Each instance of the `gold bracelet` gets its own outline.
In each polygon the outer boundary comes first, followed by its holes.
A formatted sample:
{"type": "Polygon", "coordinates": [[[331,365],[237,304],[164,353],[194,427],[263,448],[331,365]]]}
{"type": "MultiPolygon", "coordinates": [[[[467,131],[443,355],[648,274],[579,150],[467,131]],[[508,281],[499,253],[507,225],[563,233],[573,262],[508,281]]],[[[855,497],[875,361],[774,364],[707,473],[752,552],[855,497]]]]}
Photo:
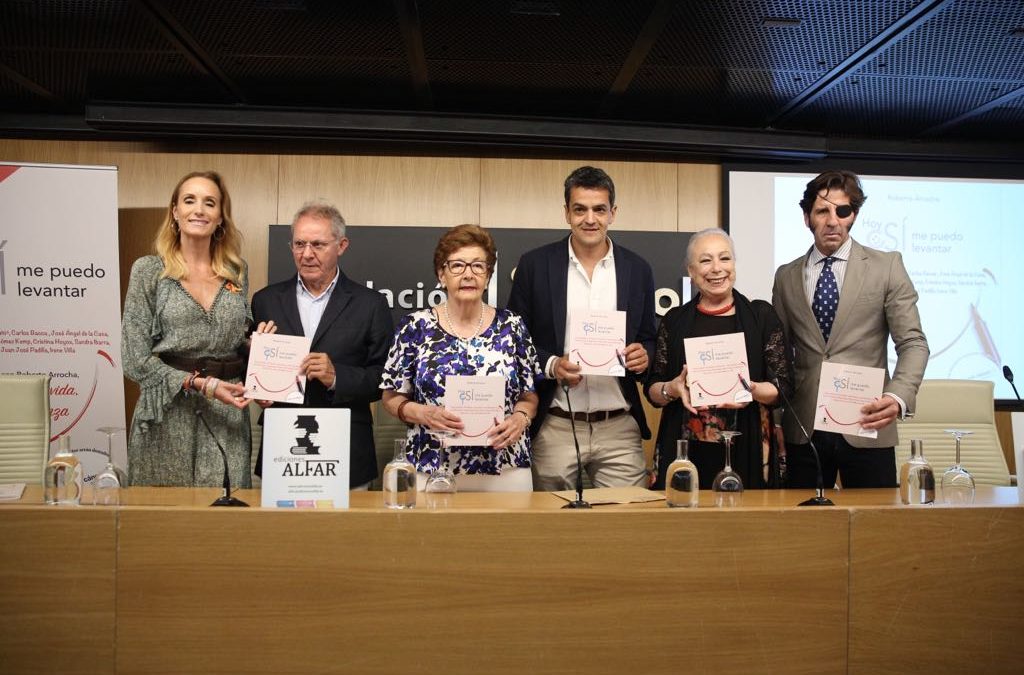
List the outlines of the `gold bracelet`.
{"type": "Polygon", "coordinates": [[[518,413],[523,415],[527,420],[528,424],[532,423],[532,419],[529,414],[525,411],[520,409],[514,409],[512,414],[518,413]]]}

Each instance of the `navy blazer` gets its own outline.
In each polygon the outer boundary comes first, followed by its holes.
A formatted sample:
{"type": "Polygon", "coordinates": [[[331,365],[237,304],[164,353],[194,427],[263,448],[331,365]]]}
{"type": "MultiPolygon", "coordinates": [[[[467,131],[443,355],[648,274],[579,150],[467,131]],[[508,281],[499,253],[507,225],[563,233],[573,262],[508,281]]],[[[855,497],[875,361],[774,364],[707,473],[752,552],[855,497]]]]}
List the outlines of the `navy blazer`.
{"type": "MultiPolygon", "coordinates": [[[[545,369],[550,356],[564,356],[569,254],[568,237],[525,253],[516,269],[507,307],[524,318],[535,345],[541,367],[545,369]]],[[[617,290],[616,297],[617,309],[626,312],[626,343],[640,343],[647,351],[649,360],[653,360],[654,343],[656,335],[653,274],[650,265],[640,256],[616,243],[614,250],[617,290]]],[[[644,375],[627,371],[627,375],[616,379],[645,440],[651,437],[636,383],[643,382],[644,375]]],[[[540,399],[538,413],[530,430],[536,435],[555,395],[557,383],[549,378],[537,383],[537,392],[540,399]]]]}
{"type": "MultiPolygon", "coordinates": [[[[307,383],[303,407],[338,407],[351,409],[350,463],[350,485],[357,486],[370,482],[379,475],[373,436],[371,403],[382,398],[379,386],[384,365],[393,336],[393,324],[386,300],[380,293],[352,281],[339,271],[337,284],[329,300],[312,341],[310,351],[328,354],[336,372],[335,390],[331,391],[319,381],[310,379],[307,383]]],[[[304,332],[298,311],[296,295],[297,275],[285,281],[270,285],[256,293],[251,301],[254,326],[263,321],[274,320],[280,334],[302,336],[304,332]]],[[[256,475],[262,476],[262,443],[256,465],[256,475]]],[[[274,406],[290,406],[275,402],[274,406]]]]}

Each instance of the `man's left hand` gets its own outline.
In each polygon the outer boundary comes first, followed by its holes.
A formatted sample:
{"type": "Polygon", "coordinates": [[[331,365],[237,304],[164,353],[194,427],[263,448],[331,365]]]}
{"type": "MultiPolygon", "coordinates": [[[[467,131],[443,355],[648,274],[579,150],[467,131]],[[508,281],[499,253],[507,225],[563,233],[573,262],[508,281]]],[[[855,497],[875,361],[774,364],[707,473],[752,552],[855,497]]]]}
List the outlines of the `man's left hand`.
{"type": "Polygon", "coordinates": [[[336,373],[332,362],[326,353],[315,353],[311,352],[304,358],[300,367],[305,374],[307,378],[319,380],[325,387],[329,388],[333,386],[335,382],[336,373]]]}
{"type": "Polygon", "coordinates": [[[860,423],[863,428],[876,430],[884,428],[895,421],[900,413],[900,404],[890,396],[884,395],[876,400],[866,404],[860,409],[863,416],[860,423]]]}
{"type": "Polygon", "coordinates": [[[624,348],[623,355],[625,362],[625,367],[629,370],[635,373],[642,373],[648,368],[648,356],[646,351],[642,345],[638,343],[631,343],[624,348]]]}

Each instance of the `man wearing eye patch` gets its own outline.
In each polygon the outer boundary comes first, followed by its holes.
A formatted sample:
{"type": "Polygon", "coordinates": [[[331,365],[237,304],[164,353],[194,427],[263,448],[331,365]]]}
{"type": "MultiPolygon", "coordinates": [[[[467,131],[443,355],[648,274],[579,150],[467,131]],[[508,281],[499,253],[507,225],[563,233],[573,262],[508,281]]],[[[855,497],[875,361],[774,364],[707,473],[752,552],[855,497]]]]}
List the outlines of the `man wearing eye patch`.
{"type": "Polygon", "coordinates": [[[917,307],[917,293],[898,252],[884,252],[861,246],[849,234],[866,199],[858,175],[844,170],[830,170],[809,181],[799,205],[815,242],[806,254],[776,270],[772,301],[793,349],[796,386],[792,410],[786,410],[783,422],[787,448],[789,488],[816,488],[816,461],[794,415],[811,431],[822,362],[886,368],[883,396],[862,408],[861,427],[878,430],[877,439],[813,430],[812,437],[821,459],[825,487],[833,486],[838,474],[844,488],[897,486],[894,447],[898,441],[895,421],[915,407],[916,395],[928,360],[929,350],[917,307]],[[890,372],[887,361],[887,342],[891,335],[898,355],[895,368],[890,372]]]}
{"type": "MultiPolygon", "coordinates": [[[[322,408],[335,407],[351,409],[350,446],[350,484],[353,489],[366,489],[378,473],[372,426],[371,403],[381,398],[379,384],[393,333],[393,321],[383,295],[348,278],[339,267],[339,261],[349,246],[344,219],[336,207],[326,202],[314,201],[302,206],[293,219],[289,245],[297,271],[296,275],[260,290],[252,298],[253,323],[258,331],[311,337],[310,351],[300,366],[307,378],[302,407],[322,408]]],[[[262,446],[254,469],[257,476],[262,476],[262,446]]],[[[290,404],[276,402],[275,406],[295,407],[290,404]]]]}

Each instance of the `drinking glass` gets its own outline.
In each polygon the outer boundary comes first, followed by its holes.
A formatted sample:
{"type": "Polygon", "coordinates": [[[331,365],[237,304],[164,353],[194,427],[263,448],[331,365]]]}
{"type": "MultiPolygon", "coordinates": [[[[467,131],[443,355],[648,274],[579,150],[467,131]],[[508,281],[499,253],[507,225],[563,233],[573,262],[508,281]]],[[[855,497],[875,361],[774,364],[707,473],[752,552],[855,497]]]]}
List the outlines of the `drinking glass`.
{"type": "Polygon", "coordinates": [[[457,492],[456,481],[454,473],[451,469],[448,462],[447,441],[452,436],[451,432],[440,430],[430,430],[429,433],[440,443],[438,468],[430,474],[425,483],[424,493],[445,493],[452,494],[457,492]]]}
{"type": "Polygon", "coordinates": [[[127,474],[114,463],[112,451],[112,439],[114,435],[126,429],[120,426],[104,426],[96,429],[101,433],[105,434],[107,438],[107,462],[103,470],[93,478],[92,486],[93,492],[93,505],[118,505],[120,500],[120,488],[127,486],[127,474]]]}
{"type": "Polygon", "coordinates": [[[722,430],[718,434],[724,440],[725,454],[725,461],[724,468],[716,475],[711,488],[714,493],[716,506],[739,506],[744,488],[740,475],[731,468],[731,447],[733,438],[742,434],[738,431],[722,430]]]}
{"type": "Polygon", "coordinates": [[[970,435],[974,432],[957,429],[947,429],[943,431],[951,435],[955,440],[955,462],[953,466],[946,470],[942,477],[941,484],[941,489],[944,503],[951,504],[973,504],[975,496],[975,482],[973,477],[961,464],[961,438],[970,435]]]}

